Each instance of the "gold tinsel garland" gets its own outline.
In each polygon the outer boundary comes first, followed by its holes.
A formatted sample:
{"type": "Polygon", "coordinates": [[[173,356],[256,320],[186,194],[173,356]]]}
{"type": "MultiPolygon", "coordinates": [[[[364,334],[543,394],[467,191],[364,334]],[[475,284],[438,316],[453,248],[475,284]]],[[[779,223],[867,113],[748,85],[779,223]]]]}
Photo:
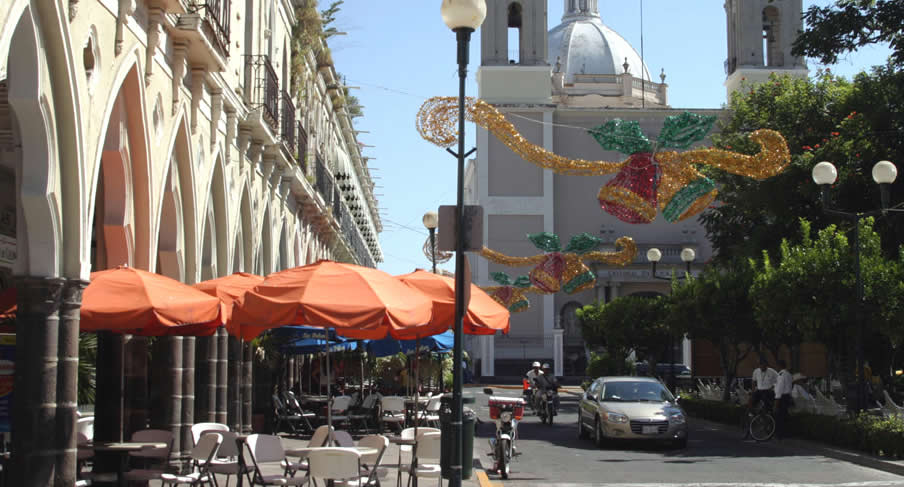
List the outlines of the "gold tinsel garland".
{"type": "MultiPolygon", "coordinates": [[[[654,203],[669,221],[679,221],[701,212],[715,199],[717,192],[712,181],[704,177],[694,166],[707,165],[735,174],[756,179],[768,178],[781,172],[790,161],[790,152],[783,136],[774,130],[761,129],[752,133],[750,137],[761,146],[761,151],[753,156],[712,148],[691,150],[686,152],[666,151],[653,151],[652,159],[660,167],[661,175],[656,187],[656,199],[654,203]]],[[[559,174],[592,176],[613,174],[625,168],[631,158],[619,162],[593,161],[565,158],[527,141],[496,107],[480,100],[466,98],[466,118],[489,131],[515,153],[526,161],[559,174]]],[[[440,147],[448,147],[457,143],[458,101],[456,97],[433,97],[423,104],[417,116],[417,130],[423,138],[440,147]]],[[[655,219],[656,208],[634,193],[603,187],[600,192],[600,200],[613,202],[637,213],[643,223],[655,219]]]]}

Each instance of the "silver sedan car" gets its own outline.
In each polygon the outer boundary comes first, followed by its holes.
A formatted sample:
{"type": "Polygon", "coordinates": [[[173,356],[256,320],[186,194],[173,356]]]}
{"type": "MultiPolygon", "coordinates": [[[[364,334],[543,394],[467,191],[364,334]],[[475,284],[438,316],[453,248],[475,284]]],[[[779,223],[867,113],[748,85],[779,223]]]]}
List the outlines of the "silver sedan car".
{"type": "Polygon", "coordinates": [[[579,403],[578,416],[578,429],[580,438],[592,437],[600,447],[610,440],[620,439],[668,441],[681,448],[687,446],[688,432],[686,415],[672,394],[656,379],[644,377],[602,377],[595,380],[585,392],[579,403]]]}

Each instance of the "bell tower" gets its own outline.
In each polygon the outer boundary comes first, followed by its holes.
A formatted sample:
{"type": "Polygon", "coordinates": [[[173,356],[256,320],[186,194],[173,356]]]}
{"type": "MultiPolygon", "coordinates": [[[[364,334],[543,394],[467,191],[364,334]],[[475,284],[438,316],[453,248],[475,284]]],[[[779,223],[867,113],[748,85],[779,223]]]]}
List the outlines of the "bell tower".
{"type": "Polygon", "coordinates": [[[729,96],[745,83],[754,84],[766,81],[771,73],[788,74],[795,76],[807,77],[808,71],[804,59],[791,54],[792,45],[798,34],[803,29],[802,18],[802,0],[726,0],[724,6],[727,18],[727,36],[728,56],[725,62],[727,78],[725,84],[729,96]]]}
{"type": "Polygon", "coordinates": [[[481,98],[501,102],[547,102],[551,95],[551,72],[548,60],[547,0],[487,0],[487,16],[480,29],[481,45],[481,66],[478,71],[478,84],[481,98]]]}

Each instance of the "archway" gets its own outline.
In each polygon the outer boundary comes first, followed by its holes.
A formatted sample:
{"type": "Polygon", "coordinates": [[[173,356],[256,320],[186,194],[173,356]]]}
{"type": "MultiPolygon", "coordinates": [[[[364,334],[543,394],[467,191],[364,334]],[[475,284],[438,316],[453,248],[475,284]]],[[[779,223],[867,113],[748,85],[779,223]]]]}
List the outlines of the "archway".
{"type": "Polygon", "coordinates": [[[268,207],[265,212],[262,221],[262,226],[258,257],[258,265],[259,273],[264,276],[272,272],[274,263],[273,258],[272,227],[270,207],[268,207]]]}
{"type": "Polygon", "coordinates": [[[288,227],[285,221],[283,221],[282,230],[280,233],[279,246],[279,254],[277,260],[277,267],[275,271],[283,270],[289,268],[289,260],[288,231],[288,227]]]}
{"type": "Polygon", "coordinates": [[[241,263],[233,262],[234,268],[240,268],[247,272],[255,273],[259,271],[254,267],[254,249],[253,242],[254,228],[252,215],[250,189],[246,181],[243,187],[243,192],[240,198],[240,211],[238,215],[238,220],[236,224],[236,234],[239,241],[235,247],[234,258],[241,260],[241,263]]]}

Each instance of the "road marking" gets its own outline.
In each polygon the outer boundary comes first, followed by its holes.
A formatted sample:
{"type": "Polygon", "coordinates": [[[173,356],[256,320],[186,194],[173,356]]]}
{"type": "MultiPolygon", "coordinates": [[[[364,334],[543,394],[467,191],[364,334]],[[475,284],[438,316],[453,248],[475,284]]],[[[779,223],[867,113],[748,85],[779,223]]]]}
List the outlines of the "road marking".
{"type": "Polygon", "coordinates": [[[556,483],[557,487],[586,487],[590,486],[605,487],[881,487],[904,486],[904,481],[864,481],[862,482],[836,483],[778,483],[774,482],[760,483],[733,483],[729,482],[725,483],[720,482],[698,483],[691,482],[675,483],[646,483],[642,482],[636,483],[556,483]]]}

